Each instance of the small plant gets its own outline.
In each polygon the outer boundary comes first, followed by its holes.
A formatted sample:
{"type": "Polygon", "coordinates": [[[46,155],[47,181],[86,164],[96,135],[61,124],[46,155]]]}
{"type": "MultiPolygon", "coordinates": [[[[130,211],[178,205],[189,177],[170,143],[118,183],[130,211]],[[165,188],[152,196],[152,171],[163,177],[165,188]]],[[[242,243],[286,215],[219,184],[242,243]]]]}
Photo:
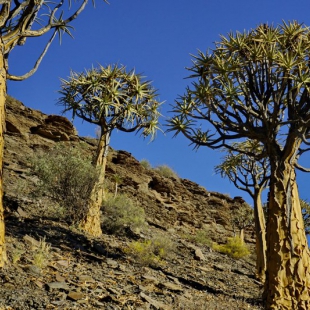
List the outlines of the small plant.
{"type": "Polygon", "coordinates": [[[179,179],[179,177],[175,171],[173,171],[173,169],[166,165],[160,165],[156,167],[155,170],[157,172],[161,175],[168,178],[172,178],[179,179]]]}
{"type": "Polygon", "coordinates": [[[152,239],[151,238],[152,244],[153,253],[163,259],[170,257],[174,250],[174,243],[167,237],[163,235],[157,234],[159,235],[155,235],[152,239]]]}
{"type": "Polygon", "coordinates": [[[46,266],[48,261],[51,246],[47,243],[46,244],[45,238],[41,239],[40,238],[40,243],[37,249],[35,250],[33,258],[33,264],[38,267],[42,268],[46,266]]]}
{"type": "Polygon", "coordinates": [[[192,242],[195,243],[208,246],[208,247],[212,247],[212,242],[210,238],[209,237],[209,232],[205,229],[199,229],[194,235],[190,235],[188,234],[183,237],[186,239],[187,239],[192,242]]]}
{"type": "Polygon", "coordinates": [[[136,205],[130,198],[123,194],[115,195],[107,192],[105,199],[103,203],[103,208],[105,215],[103,222],[103,226],[109,231],[113,233],[121,233],[125,231],[126,227],[130,227],[133,231],[138,231],[144,227],[145,223],[145,214],[144,209],[136,205]]]}
{"type": "Polygon", "coordinates": [[[232,237],[234,238],[229,238],[227,239],[227,243],[224,245],[219,245],[215,243],[213,245],[213,249],[217,251],[235,259],[239,259],[249,255],[250,253],[249,249],[248,248],[242,241],[239,237],[232,237]]]}
{"type": "Polygon", "coordinates": [[[63,216],[70,222],[78,222],[85,212],[88,199],[95,183],[96,183],[98,175],[96,168],[91,163],[91,158],[83,151],[82,147],[73,147],[69,145],[59,144],[52,149],[45,153],[37,154],[31,159],[32,171],[38,178],[37,188],[35,195],[39,198],[47,196],[60,206],[60,209],[63,209],[63,216]]]}
{"type": "Polygon", "coordinates": [[[140,241],[132,241],[129,245],[125,250],[126,253],[130,255],[138,262],[143,265],[156,266],[164,264],[163,259],[167,258],[172,253],[173,249],[173,243],[168,239],[161,236],[156,236],[150,240],[140,241]]]}
{"type": "Polygon", "coordinates": [[[152,241],[150,240],[146,240],[141,242],[139,241],[134,241],[129,244],[128,248],[125,249],[125,253],[126,253],[132,256],[135,260],[136,261],[142,265],[151,265],[156,266],[160,264],[160,257],[156,255],[152,252],[152,241]]]}
{"type": "Polygon", "coordinates": [[[153,168],[152,167],[149,161],[145,159],[142,159],[140,162],[140,163],[144,168],[149,170],[149,169],[153,168]]]}
{"type": "Polygon", "coordinates": [[[17,248],[13,250],[11,254],[12,258],[12,262],[14,265],[18,263],[20,260],[22,256],[25,252],[24,250],[17,248]]]}

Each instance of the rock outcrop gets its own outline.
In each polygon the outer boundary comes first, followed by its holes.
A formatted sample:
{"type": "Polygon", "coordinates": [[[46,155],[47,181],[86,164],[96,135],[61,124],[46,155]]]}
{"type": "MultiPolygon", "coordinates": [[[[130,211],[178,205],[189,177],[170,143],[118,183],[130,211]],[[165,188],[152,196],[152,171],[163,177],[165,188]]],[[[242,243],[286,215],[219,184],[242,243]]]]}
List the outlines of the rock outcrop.
{"type": "MultiPolygon", "coordinates": [[[[66,118],[54,115],[49,116],[26,107],[18,100],[8,97],[7,106],[7,132],[5,138],[5,152],[4,175],[8,250],[10,259],[13,263],[8,269],[0,272],[0,309],[24,309],[210,309],[261,309],[260,300],[261,283],[255,281],[253,276],[255,267],[254,256],[246,259],[235,260],[211,250],[210,246],[194,243],[187,237],[202,229],[207,232],[210,241],[222,243],[233,234],[230,212],[233,206],[243,203],[241,199],[234,199],[223,194],[210,191],[189,180],[162,177],[155,169],[146,169],[129,152],[110,150],[107,172],[107,178],[111,180],[116,173],[122,180],[118,190],[130,197],[145,210],[148,227],[146,232],[129,236],[121,236],[106,234],[96,239],[89,238],[76,229],[57,219],[43,217],[44,210],[50,202],[39,202],[31,196],[36,181],[30,172],[30,158],[36,152],[45,151],[59,142],[74,144],[82,142],[87,143],[89,152],[95,152],[96,140],[78,137],[75,129],[66,118]],[[165,260],[163,265],[155,267],[143,266],[128,256],[124,250],[132,239],[144,239],[157,233],[174,242],[173,255],[165,260]],[[40,267],[34,261],[34,253],[39,253],[43,241],[50,246],[45,264],[40,267]]],[[[254,250],[254,241],[252,231],[247,231],[246,236],[246,243],[254,250]]]]}

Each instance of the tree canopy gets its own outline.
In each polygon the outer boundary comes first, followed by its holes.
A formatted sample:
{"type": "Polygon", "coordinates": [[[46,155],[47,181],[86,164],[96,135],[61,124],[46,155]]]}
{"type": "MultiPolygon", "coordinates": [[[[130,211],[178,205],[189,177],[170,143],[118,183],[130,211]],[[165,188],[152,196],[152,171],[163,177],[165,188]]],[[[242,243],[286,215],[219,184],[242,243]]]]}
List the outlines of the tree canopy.
{"type": "Polygon", "coordinates": [[[59,105],[64,107],[63,112],[71,111],[73,117],[77,116],[86,121],[100,126],[103,131],[110,132],[114,129],[126,132],[142,131],[143,136],[154,136],[158,128],[158,119],[160,115],[158,109],[161,104],[157,99],[157,94],[150,81],[144,81],[142,75],[134,73],[134,70],[127,72],[125,66],[111,65],[104,67],[100,65],[99,68],[93,68],[81,73],[71,72],[70,76],[67,80],[61,79],[62,83],[60,93],[59,105]]]}
{"type": "Polygon", "coordinates": [[[221,41],[216,43],[215,48],[204,53],[199,51],[193,60],[193,66],[189,69],[192,73],[189,77],[195,79],[191,86],[187,88],[186,93],[175,101],[173,108],[174,117],[169,122],[170,129],[177,134],[182,133],[197,146],[208,146],[212,148],[218,148],[225,147],[232,150],[230,141],[247,138],[261,142],[264,147],[262,156],[266,156],[265,152],[285,152],[297,134],[305,144],[309,145],[308,129],[310,124],[309,78],[309,28],[296,22],[284,23],[276,27],[264,24],[248,32],[229,33],[227,37],[221,35],[221,41]],[[207,124],[212,125],[213,131],[203,123],[205,120],[207,124]]]}

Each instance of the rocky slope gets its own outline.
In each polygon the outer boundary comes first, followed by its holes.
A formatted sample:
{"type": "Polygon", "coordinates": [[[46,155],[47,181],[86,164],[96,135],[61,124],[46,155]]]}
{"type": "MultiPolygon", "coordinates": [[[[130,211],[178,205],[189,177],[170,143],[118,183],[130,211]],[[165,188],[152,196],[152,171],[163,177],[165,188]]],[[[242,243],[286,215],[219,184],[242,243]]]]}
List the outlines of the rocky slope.
{"type": "MultiPolygon", "coordinates": [[[[255,259],[254,255],[239,260],[235,260],[214,251],[208,246],[190,241],[195,234],[202,229],[206,232],[211,241],[222,243],[233,233],[230,221],[230,210],[240,204],[240,199],[233,199],[220,193],[210,192],[189,180],[163,177],[153,169],[146,169],[126,151],[110,151],[107,173],[108,179],[117,174],[123,179],[118,190],[130,197],[146,211],[147,227],[140,233],[130,232],[121,236],[105,233],[99,238],[94,239],[84,235],[74,227],[69,226],[65,221],[50,217],[48,212],[53,206],[51,201],[34,199],[31,195],[35,185],[35,179],[29,172],[29,160],[33,154],[39,150],[46,150],[61,141],[69,144],[86,143],[89,152],[95,151],[95,140],[78,137],[72,124],[64,117],[44,114],[26,107],[20,102],[9,97],[7,105],[7,127],[4,170],[5,180],[5,200],[8,253],[11,264],[4,270],[0,271],[0,309],[168,309],[261,309],[261,284],[254,279],[255,259]],[[169,255],[163,262],[155,266],[143,265],[140,260],[134,258],[125,250],[133,240],[147,240],[155,235],[172,244],[169,255]],[[44,259],[44,264],[37,264],[40,257],[44,259]]],[[[246,243],[254,250],[254,234],[250,229],[246,234],[246,243]]]]}

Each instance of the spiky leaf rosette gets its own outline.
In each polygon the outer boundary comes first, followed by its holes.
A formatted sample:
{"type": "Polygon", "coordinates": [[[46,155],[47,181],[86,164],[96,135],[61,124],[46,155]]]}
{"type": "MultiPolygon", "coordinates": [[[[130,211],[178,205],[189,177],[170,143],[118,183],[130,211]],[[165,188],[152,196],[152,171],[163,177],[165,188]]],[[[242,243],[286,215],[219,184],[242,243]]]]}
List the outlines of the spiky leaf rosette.
{"type": "Polygon", "coordinates": [[[161,104],[157,99],[157,93],[149,81],[145,81],[140,74],[136,74],[133,70],[128,72],[124,66],[113,65],[109,65],[105,67],[100,65],[99,68],[93,68],[81,73],[72,72],[67,80],[63,79],[60,92],[61,96],[59,100],[58,104],[64,107],[63,112],[72,111],[73,117],[77,116],[90,123],[96,124],[106,131],[111,131],[115,129],[127,132],[139,131],[142,130],[142,135],[154,137],[159,125],[158,119],[160,115],[158,109],[161,104]]]}

